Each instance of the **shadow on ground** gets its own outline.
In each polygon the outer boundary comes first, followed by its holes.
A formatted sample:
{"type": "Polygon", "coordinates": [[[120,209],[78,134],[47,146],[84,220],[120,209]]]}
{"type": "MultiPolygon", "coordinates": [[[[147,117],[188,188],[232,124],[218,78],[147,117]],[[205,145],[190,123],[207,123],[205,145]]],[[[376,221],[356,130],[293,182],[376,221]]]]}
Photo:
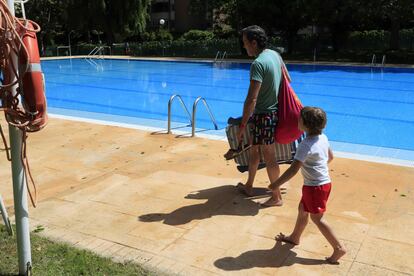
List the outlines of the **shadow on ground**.
{"type": "Polygon", "coordinates": [[[290,266],[294,264],[311,265],[315,265],[328,264],[325,260],[305,258],[297,257],[297,253],[291,250],[294,246],[290,244],[283,244],[278,241],[273,248],[266,250],[254,250],[245,252],[236,257],[226,257],[216,260],[214,264],[217,268],[227,271],[235,271],[256,268],[256,267],[265,268],[270,268],[274,267],[276,268],[284,266],[290,266]]]}
{"type": "MultiPolygon", "coordinates": [[[[163,223],[170,225],[180,225],[188,223],[194,220],[200,220],[220,215],[243,216],[253,216],[257,214],[260,208],[259,204],[247,198],[240,194],[235,186],[231,185],[226,185],[203,190],[188,194],[185,198],[188,199],[198,199],[203,200],[207,199],[207,201],[201,204],[190,205],[181,207],[169,213],[152,213],[139,216],[139,221],[150,222],[163,221],[163,223]]],[[[254,195],[257,196],[266,195],[268,189],[262,188],[254,188],[254,195]]]]}

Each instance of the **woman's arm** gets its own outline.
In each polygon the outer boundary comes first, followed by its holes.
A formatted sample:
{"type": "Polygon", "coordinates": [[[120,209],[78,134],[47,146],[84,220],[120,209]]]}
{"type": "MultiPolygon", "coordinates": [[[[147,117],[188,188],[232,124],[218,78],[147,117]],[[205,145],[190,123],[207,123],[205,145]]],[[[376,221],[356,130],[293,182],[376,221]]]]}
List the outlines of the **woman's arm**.
{"type": "Polygon", "coordinates": [[[261,86],[261,82],[255,81],[256,80],[251,80],[247,96],[244,103],[242,120],[240,126],[238,137],[238,142],[242,141],[244,130],[244,128],[247,124],[250,117],[253,113],[255,108],[257,99],[261,86]]]}

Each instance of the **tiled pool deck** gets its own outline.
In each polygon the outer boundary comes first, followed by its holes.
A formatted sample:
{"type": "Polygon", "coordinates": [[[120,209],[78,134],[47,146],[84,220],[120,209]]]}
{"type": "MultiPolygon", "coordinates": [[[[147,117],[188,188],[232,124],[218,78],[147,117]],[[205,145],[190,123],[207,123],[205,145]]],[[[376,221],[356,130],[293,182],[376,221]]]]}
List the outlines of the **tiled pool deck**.
{"type": "MultiPolygon", "coordinates": [[[[186,138],[188,135],[166,135],[164,131],[151,132],[122,127],[59,119],[52,116],[48,126],[40,132],[29,136],[28,149],[32,172],[38,185],[39,197],[38,207],[30,210],[31,228],[43,225],[42,235],[110,257],[117,261],[133,261],[155,270],[182,275],[414,275],[414,269],[414,212],[413,187],[414,167],[398,166],[339,158],[333,160],[330,170],[334,185],[326,217],[348,250],[340,265],[328,265],[323,258],[331,253],[331,248],[311,222],[306,230],[301,245],[294,247],[274,241],[274,236],[280,232],[289,232],[294,224],[301,191],[302,176],[298,175],[286,184],[283,207],[262,209],[258,203],[267,199],[260,196],[246,199],[236,191],[235,184],[247,177],[237,171],[233,162],[224,160],[222,155],[228,148],[226,141],[197,138],[186,138]]],[[[10,164],[3,157],[0,168],[0,192],[11,214],[13,204],[10,164]]],[[[268,185],[265,171],[261,170],[257,174],[256,187],[263,189],[268,185]]]]}

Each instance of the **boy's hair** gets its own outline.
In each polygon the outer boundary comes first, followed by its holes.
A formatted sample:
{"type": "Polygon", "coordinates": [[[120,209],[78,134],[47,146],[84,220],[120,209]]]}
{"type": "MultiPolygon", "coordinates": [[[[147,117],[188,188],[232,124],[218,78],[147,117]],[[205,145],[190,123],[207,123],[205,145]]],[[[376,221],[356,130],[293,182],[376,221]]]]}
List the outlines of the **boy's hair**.
{"type": "Polygon", "coordinates": [[[266,48],[267,44],[268,38],[265,31],[260,27],[256,25],[251,25],[241,30],[241,36],[245,35],[248,41],[252,42],[250,41],[256,40],[257,44],[260,49],[262,49],[266,48]]]}
{"type": "Polygon", "coordinates": [[[305,106],[301,111],[301,116],[303,124],[308,130],[308,134],[311,135],[317,135],[321,134],[323,129],[325,128],[327,121],[327,117],[325,111],[320,108],[316,107],[305,106]]]}

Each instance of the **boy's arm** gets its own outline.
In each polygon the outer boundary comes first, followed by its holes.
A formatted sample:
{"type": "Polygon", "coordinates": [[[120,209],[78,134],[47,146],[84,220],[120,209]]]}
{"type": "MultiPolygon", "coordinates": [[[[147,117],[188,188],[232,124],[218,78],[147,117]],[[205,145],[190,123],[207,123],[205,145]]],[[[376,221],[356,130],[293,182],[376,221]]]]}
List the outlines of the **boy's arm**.
{"type": "Polygon", "coordinates": [[[268,188],[272,190],[279,187],[283,184],[288,181],[294,176],[296,175],[296,174],[299,170],[302,167],[303,163],[295,159],[294,159],[293,163],[290,166],[277,180],[268,186],[268,188]]]}
{"type": "Polygon", "coordinates": [[[332,151],[329,147],[328,152],[328,163],[330,163],[334,158],[334,156],[332,151]]]}

